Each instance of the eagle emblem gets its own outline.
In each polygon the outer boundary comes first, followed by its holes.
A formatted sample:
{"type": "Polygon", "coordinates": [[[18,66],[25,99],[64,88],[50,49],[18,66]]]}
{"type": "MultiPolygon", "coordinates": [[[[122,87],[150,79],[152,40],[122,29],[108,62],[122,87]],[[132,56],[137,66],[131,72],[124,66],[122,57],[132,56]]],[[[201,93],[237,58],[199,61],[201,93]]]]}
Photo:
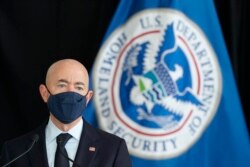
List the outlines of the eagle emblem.
{"type": "Polygon", "coordinates": [[[162,37],[157,41],[144,41],[141,43],[136,43],[131,46],[128,51],[123,66],[123,72],[120,84],[122,86],[121,90],[127,90],[120,93],[125,95],[129,101],[121,103],[125,112],[131,112],[131,110],[136,113],[131,113],[137,121],[142,125],[148,126],[152,128],[162,128],[168,130],[176,127],[181,120],[187,116],[190,111],[202,105],[202,103],[197,96],[192,87],[191,73],[188,62],[184,53],[177,43],[175,37],[173,23],[167,26],[162,37]]]}

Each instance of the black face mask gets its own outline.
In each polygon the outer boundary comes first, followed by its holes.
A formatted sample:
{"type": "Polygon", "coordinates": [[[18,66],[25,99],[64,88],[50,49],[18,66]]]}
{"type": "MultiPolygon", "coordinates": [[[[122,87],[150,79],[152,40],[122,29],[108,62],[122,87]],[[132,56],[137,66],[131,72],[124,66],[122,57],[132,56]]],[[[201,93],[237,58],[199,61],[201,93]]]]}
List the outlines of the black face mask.
{"type": "Polygon", "coordinates": [[[82,115],[86,107],[86,97],[74,92],[65,92],[61,93],[53,95],[51,94],[49,98],[47,103],[49,111],[61,122],[67,124],[71,123],[82,115]]]}

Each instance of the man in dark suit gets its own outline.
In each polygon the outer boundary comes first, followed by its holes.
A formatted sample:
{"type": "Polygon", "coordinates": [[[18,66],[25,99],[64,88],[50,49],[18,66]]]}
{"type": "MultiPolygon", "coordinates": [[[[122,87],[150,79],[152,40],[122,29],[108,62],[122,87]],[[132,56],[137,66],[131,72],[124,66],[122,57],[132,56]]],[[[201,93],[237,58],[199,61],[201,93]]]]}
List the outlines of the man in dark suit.
{"type": "Polygon", "coordinates": [[[83,112],[87,104],[93,95],[93,91],[88,89],[88,84],[89,80],[88,73],[84,66],[78,61],[71,59],[65,59],[56,62],[49,67],[47,74],[45,84],[41,84],[39,88],[40,93],[44,102],[47,103],[50,114],[49,121],[37,129],[29,133],[15,139],[8,141],[4,144],[1,156],[0,163],[1,166],[12,160],[30,147],[33,142],[37,140],[30,151],[28,153],[11,164],[14,167],[27,167],[31,166],[36,167],[61,167],[65,166],[86,167],[130,167],[131,163],[126,144],[124,140],[116,136],[94,128],[89,125],[82,117],[83,112]]]}

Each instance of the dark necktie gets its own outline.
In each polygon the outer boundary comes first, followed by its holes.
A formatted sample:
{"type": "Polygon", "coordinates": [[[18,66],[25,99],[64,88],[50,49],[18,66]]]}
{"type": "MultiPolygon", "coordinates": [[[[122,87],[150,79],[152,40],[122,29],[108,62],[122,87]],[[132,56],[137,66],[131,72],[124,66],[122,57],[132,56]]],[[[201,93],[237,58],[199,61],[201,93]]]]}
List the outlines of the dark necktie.
{"type": "Polygon", "coordinates": [[[57,148],[56,152],[55,157],[54,167],[69,167],[69,160],[65,157],[68,157],[67,150],[66,152],[65,146],[67,142],[72,136],[70,134],[66,133],[63,133],[57,136],[57,148]]]}

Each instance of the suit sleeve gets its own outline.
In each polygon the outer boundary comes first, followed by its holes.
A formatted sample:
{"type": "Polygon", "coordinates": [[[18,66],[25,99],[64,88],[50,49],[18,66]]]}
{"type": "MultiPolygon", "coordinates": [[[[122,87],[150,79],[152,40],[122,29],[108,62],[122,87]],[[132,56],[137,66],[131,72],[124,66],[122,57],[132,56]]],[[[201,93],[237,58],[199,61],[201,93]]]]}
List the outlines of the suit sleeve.
{"type": "Polygon", "coordinates": [[[125,141],[125,140],[122,139],[120,143],[119,150],[118,148],[116,159],[113,167],[132,167],[131,161],[128,151],[125,141]]]}

